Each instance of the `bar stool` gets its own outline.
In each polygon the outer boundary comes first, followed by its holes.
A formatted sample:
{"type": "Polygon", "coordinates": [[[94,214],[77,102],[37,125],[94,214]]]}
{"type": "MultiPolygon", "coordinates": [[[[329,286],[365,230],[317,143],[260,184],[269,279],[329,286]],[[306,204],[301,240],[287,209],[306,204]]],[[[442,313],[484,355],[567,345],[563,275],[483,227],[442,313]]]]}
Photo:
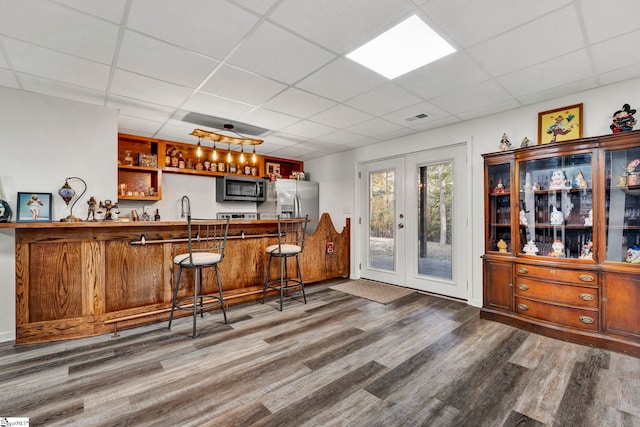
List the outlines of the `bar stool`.
{"type": "Polygon", "coordinates": [[[289,297],[289,291],[293,289],[300,289],[302,293],[305,305],[307,303],[299,257],[304,248],[304,242],[308,217],[287,219],[281,218],[278,214],[278,243],[271,245],[266,248],[269,258],[266,271],[265,284],[263,292],[263,305],[266,298],[266,294],[269,289],[279,290],[280,294],[280,303],[279,308],[281,312],[283,308],[283,299],[285,295],[289,297]],[[280,271],[279,278],[270,280],[270,275],[271,263],[274,258],[280,259],[280,271]],[[289,277],[287,265],[287,259],[295,256],[297,268],[297,277],[289,277]]]}
{"type": "Polygon", "coordinates": [[[219,221],[191,218],[190,212],[187,216],[188,232],[188,242],[189,252],[174,256],[174,264],[179,267],[173,294],[171,311],[168,328],[170,331],[175,309],[191,310],[193,318],[193,329],[192,336],[196,338],[196,319],[199,311],[201,318],[205,310],[220,307],[222,311],[225,325],[227,321],[226,311],[218,268],[218,264],[224,259],[224,255],[229,225],[229,219],[219,221]],[[194,271],[193,286],[193,295],[179,300],[177,298],[180,285],[181,274],[183,269],[190,269],[194,271]],[[214,267],[217,287],[217,292],[205,292],[203,286],[203,269],[214,267]]]}

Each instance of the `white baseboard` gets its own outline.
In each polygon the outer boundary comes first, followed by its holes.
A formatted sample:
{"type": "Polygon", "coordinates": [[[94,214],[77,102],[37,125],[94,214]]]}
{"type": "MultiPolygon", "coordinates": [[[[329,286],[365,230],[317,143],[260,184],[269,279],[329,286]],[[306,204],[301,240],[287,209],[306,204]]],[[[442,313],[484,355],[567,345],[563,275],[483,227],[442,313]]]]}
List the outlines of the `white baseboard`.
{"type": "Polygon", "coordinates": [[[16,336],[15,335],[15,331],[13,330],[11,331],[3,331],[5,332],[0,331],[0,342],[15,341],[16,336]]]}

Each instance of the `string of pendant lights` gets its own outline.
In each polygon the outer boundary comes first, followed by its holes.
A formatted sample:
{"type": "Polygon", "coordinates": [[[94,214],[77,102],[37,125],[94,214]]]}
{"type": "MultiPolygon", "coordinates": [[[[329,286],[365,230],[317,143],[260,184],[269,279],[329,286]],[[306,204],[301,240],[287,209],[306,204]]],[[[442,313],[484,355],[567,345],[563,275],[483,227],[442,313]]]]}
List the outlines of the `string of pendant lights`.
{"type": "Polygon", "coordinates": [[[225,124],[224,128],[229,131],[236,133],[239,136],[233,136],[221,134],[216,132],[199,129],[194,129],[190,135],[198,137],[198,141],[196,154],[199,158],[202,154],[201,141],[202,138],[213,141],[213,145],[212,160],[217,161],[218,157],[216,142],[227,144],[227,162],[231,162],[231,144],[242,146],[239,159],[241,163],[245,163],[244,146],[249,145],[253,146],[251,159],[252,163],[256,163],[257,159],[256,150],[255,146],[261,144],[265,141],[259,139],[243,137],[233,130],[233,124],[225,124]]]}

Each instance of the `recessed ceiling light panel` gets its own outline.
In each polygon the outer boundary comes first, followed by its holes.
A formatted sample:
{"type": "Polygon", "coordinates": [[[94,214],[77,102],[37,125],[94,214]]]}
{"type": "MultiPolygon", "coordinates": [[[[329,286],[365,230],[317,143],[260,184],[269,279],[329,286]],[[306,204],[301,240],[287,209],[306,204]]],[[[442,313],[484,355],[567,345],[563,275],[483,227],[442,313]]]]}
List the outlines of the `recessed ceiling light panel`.
{"type": "Polygon", "coordinates": [[[376,72],[388,78],[393,79],[439,59],[455,51],[455,49],[450,45],[417,16],[415,14],[347,55],[347,57],[376,72]]]}

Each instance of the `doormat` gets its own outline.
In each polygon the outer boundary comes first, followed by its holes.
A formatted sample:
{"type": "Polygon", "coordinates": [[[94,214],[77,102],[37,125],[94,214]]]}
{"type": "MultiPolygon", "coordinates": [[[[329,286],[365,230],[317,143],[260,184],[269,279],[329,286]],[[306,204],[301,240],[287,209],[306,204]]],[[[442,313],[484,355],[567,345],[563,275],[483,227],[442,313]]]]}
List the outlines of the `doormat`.
{"type": "Polygon", "coordinates": [[[415,290],[370,280],[360,279],[339,284],[329,287],[332,289],[345,293],[366,299],[383,304],[388,304],[408,295],[415,293],[415,290]]]}

